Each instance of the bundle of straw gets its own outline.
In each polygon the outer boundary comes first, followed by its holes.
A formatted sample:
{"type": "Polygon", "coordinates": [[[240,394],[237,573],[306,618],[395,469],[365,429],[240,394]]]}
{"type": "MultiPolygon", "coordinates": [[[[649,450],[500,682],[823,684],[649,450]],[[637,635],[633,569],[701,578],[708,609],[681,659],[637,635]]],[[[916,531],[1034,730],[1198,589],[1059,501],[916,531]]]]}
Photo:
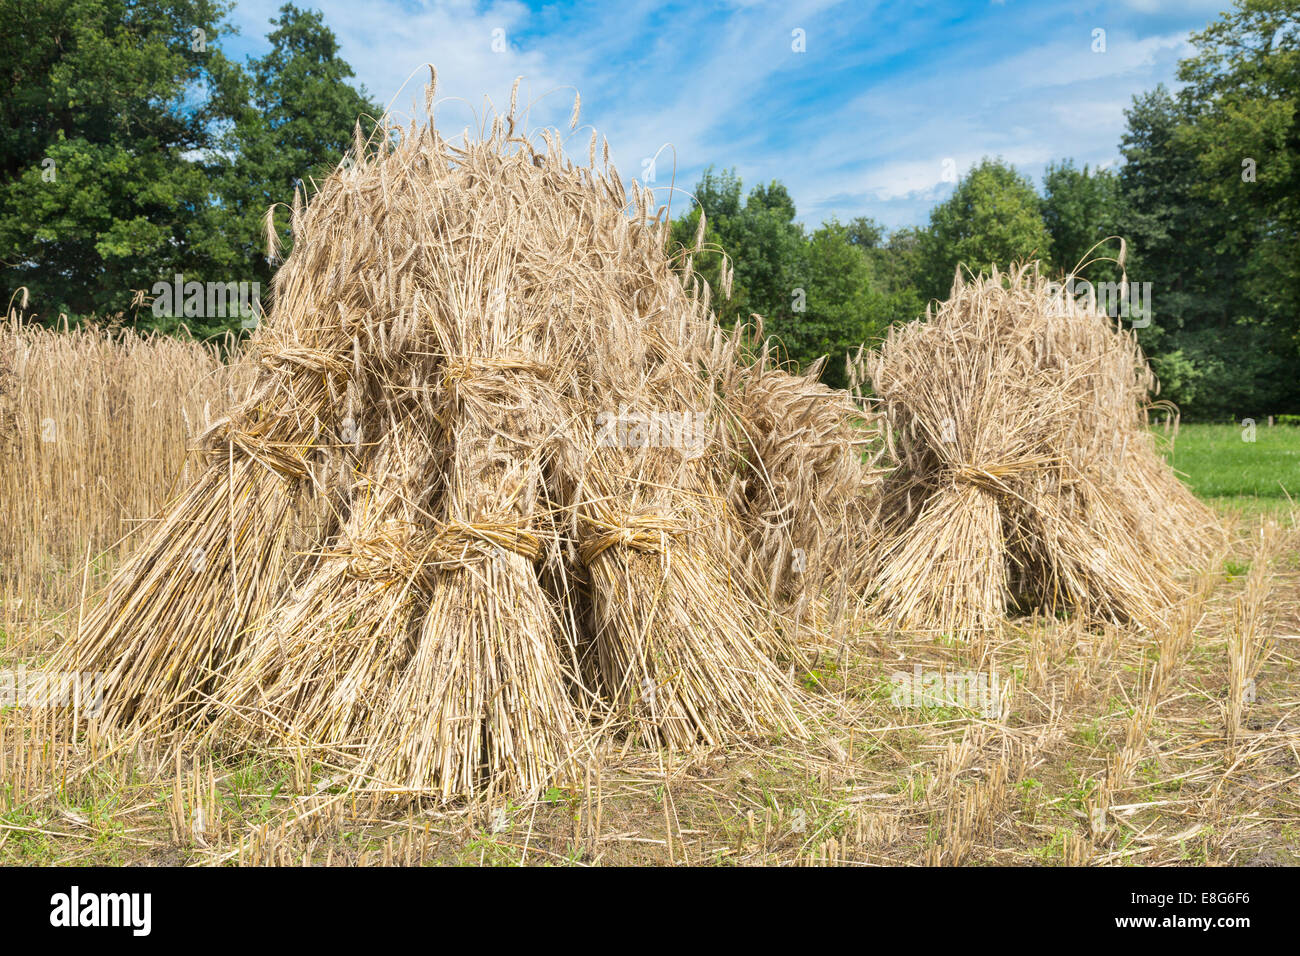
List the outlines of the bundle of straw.
{"type": "Polygon", "coordinates": [[[781,368],[775,361],[770,346],[764,344],[752,363],[729,362],[719,390],[727,407],[730,443],[727,448],[736,478],[728,489],[729,501],[750,538],[748,574],[764,583],[766,601],[786,605],[796,621],[807,611],[826,609],[822,600],[834,580],[841,579],[860,556],[862,544],[852,529],[863,527],[884,469],[875,467],[886,450],[880,439],[879,415],[867,412],[850,392],[828,388],[819,382],[823,359],[798,374],[781,368]]]}
{"type": "MultiPolygon", "coordinates": [[[[105,714],[118,735],[152,734],[181,749],[222,739],[308,754],[341,772],[359,790],[448,800],[500,789],[534,791],[564,773],[604,727],[622,727],[644,740],[686,747],[774,729],[800,733],[799,692],[784,668],[796,651],[754,569],[763,561],[727,493],[739,473],[780,474],[789,494],[813,498],[810,480],[790,474],[774,421],[737,457],[721,384],[747,375],[748,351],[718,327],[689,261],[666,254],[667,217],[638,186],[629,197],[608,161],[577,167],[563,155],[556,130],[526,136],[514,104],[475,140],[452,144],[434,128],[431,85],[428,125],[381,129],[305,201],[294,197],[292,251],[276,278],[274,308],[252,342],[262,370],[250,396],[204,437],[208,466],[169,507],[51,666],[108,672],[105,714]],[[640,416],[635,441],[609,422],[640,416]]],[[[830,419],[811,416],[796,434],[849,447],[837,423],[847,409],[837,407],[830,419]]]]}
{"type": "Polygon", "coordinates": [[[864,363],[899,450],[898,466],[884,485],[874,573],[869,584],[880,616],[900,627],[958,633],[994,626],[1010,608],[1075,611],[1091,617],[1152,623],[1181,593],[1177,574],[1208,555],[1222,535],[1211,513],[1193,500],[1158,456],[1144,418],[1154,380],[1133,337],[1087,304],[1059,296],[1033,265],[955,284],[950,298],[925,320],[894,329],[880,350],[864,363]]]}

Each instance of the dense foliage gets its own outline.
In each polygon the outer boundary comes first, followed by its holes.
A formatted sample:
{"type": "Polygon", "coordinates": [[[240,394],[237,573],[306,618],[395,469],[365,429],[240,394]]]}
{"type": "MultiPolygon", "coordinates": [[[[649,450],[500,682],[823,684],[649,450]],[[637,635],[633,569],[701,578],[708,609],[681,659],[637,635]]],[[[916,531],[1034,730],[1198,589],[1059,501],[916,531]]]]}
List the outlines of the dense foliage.
{"type": "MultiPolygon", "coordinates": [[[[0,169],[0,273],[7,291],[26,286],[34,309],[43,316],[109,314],[129,309],[135,293],[182,274],[186,281],[257,284],[267,296],[271,271],[265,257],[264,214],[271,203],[291,203],[295,183],[341,158],[361,114],[379,115],[367,96],[347,83],[353,72],[338,56],[338,43],[318,15],[285,4],[272,24],[270,53],[243,66],[220,51],[230,5],[213,0],[3,0],[0,66],[12,89],[0,102],[3,165],[0,169]]],[[[203,314],[185,317],[188,327],[203,335],[237,323],[203,314]]],[[[178,320],[141,309],[134,318],[143,325],[175,326],[178,320]]],[[[279,224],[288,243],[286,215],[279,224]]]]}
{"type": "MultiPolygon", "coordinates": [[[[1194,53],[1180,65],[1180,89],[1157,88],[1133,98],[1116,169],[1079,167],[1069,158],[1049,164],[1040,188],[1002,159],[986,158],[969,169],[924,226],[888,231],[868,218],[803,225],[788,190],[777,181],[746,189],[733,171],[709,168],[694,191],[696,202],[672,227],[674,248],[692,244],[702,208],[707,215],[706,248],[693,263],[713,288],[720,317],[728,324],[762,321],[794,362],[829,356],[825,379],[844,385],[846,352],[923,313],[928,300],[945,297],[957,268],[978,270],[1036,256],[1061,276],[1077,267],[1091,283],[1129,282],[1149,292],[1139,313],[1118,309],[1116,318],[1133,324],[1162,381],[1163,395],[1179,403],[1188,417],[1226,419],[1300,412],[1300,54],[1300,0],[1242,0],[1192,38],[1194,53]],[[736,270],[730,298],[719,294],[723,250],[736,270]]],[[[135,293],[182,274],[188,282],[257,283],[267,298],[273,266],[266,259],[264,215],[344,157],[358,120],[367,134],[380,111],[353,77],[321,15],[286,4],[271,23],[268,54],[240,65],[221,53],[230,5],[223,0],[1,0],[0,63],[11,87],[0,103],[0,274],[7,292],[27,286],[35,311],[47,318],[129,311],[135,293]]],[[[240,325],[239,318],[136,309],[128,321],[170,329],[183,323],[202,336],[240,325]]],[[[280,208],[276,229],[287,246],[287,212],[280,208]]]]}
{"type": "MultiPolygon", "coordinates": [[[[923,312],[926,300],[945,296],[958,266],[976,271],[1021,258],[1039,257],[1061,276],[1076,269],[1092,284],[1115,283],[1126,273],[1145,310],[1115,307],[1117,319],[1133,323],[1162,383],[1162,396],[1178,402],[1188,418],[1239,418],[1300,411],[1300,118],[1300,0],[1245,0],[1192,38],[1196,53],[1179,66],[1183,88],[1175,94],[1162,87],[1134,98],[1120,145],[1123,161],[1117,170],[1079,167],[1070,159],[1048,164],[1041,190],[1001,159],[986,158],[963,175],[950,197],[933,209],[928,225],[888,233],[869,219],[805,229],[780,183],[756,188],[742,202],[742,185],[733,172],[707,171],[695,193],[706,214],[707,242],[726,250],[736,263],[733,295],[719,310],[724,319],[747,320],[752,312],[765,316],[767,332],[780,337],[790,358],[803,362],[831,353],[827,379],[843,382],[843,351],[923,312]],[[1124,271],[1116,264],[1122,246],[1115,237],[1124,237],[1124,271]]],[[[688,245],[698,227],[698,205],[676,224],[673,240],[688,245]]],[[[719,275],[717,252],[696,257],[700,273],[716,288],[719,275]]]]}

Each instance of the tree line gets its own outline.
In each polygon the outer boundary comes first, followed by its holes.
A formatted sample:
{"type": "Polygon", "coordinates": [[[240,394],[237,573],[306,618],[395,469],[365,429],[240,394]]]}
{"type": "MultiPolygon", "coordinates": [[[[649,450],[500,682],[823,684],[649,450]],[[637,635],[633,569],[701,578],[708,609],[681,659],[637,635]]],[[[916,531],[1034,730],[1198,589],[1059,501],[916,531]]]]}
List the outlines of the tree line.
{"type": "Polygon", "coordinates": [[[1119,146],[1122,162],[1115,168],[1080,167],[1068,159],[1048,164],[1040,189],[1007,162],[988,157],[960,176],[951,197],[934,208],[926,225],[889,231],[870,219],[830,220],[811,230],[797,222],[794,202],[779,181],[745,191],[733,171],[709,169],[698,183],[690,212],[674,224],[674,241],[689,245],[705,211],[707,252],[695,256],[696,267],[717,289],[723,249],[734,266],[733,295],[716,303],[724,322],[749,321],[753,313],[765,317],[765,331],[781,340],[790,359],[801,362],[829,353],[826,379],[844,384],[844,352],[881,338],[891,324],[923,315],[926,302],[946,296],[959,264],[976,272],[1035,257],[1060,276],[1093,259],[1081,273],[1093,286],[1120,281],[1120,243],[1108,237],[1124,237],[1124,273],[1136,289],[1127,301],[1145,299],[1141,314],[1117,313],[1137,334],[1161,381],[1162,397],[1174,400],[1190,418],[1256,417],[1300,410],[1300,1],[1245,0],[1191,37],[1195,53],[1179,64],[1179,91],[1160,86],[1133,99],[1119,146]]]}
{"type": "MultiPolygon", "coordinates": [[[[182,275],[187,281],[256,283],[268,300],[274,264],[267,259],[266,212],[274,204],[291,202],[295,187],[336,167],[360,123],[367,135],[382,112],[362,87],[352,86],[353,73],[320,13],[285,4],[271,21],[267,55],[238,64],[222,51],[222,39],[234,33],[226,18],[233,5],[216,0],[1,0],[6,27],[0,42],[0,66],[12,89],[0,102],[0,268],[6,290],[27,287],[32,307],[43,316],[104,316],[129,310],[135,293],[182,275]]],[[[173,331],[183,323],[197,336],[239,327],[239,318],[135,311],[134,322],[173,331]]],[[[291,242],[284,208],[273,225],[285,247],[291,242]]]]}
{"type": "MultiPolygon", "coordinates": [[[[671,225],[672,251],[692,245],[704,209],[706,248],[693,259],[700,275],[719,290],[723,249],[735,269],[731,295],[713,297],[723,323],[747,323],[756,313],[795,363],[830,355],[824,378],[845,384],[844,355],[945,297],[959,265],[977,271],[1036,257],[1059,277],[1094,258],[1082,273],[1091,284],[1119,282],[1120,237],[1124,237],[1124,274],[1146,296],[1138,312],[1116,315],[1135,329],[1169,397],[1191,418],[1218,419],[1300,412],[1300,49],[1300,0],[1241,0],[1192,38],[1194,53],[1179,65],[1177,91],[1162,86],[1133,98],[1114,168],[1092,168],[1066,159],[1050,163],[1039,186],[1001,158],[986,158],[958,177],[952,196],[934,208],[927,224],[889,231],[868,217],[803,226],[788,189],[776,181],[746,189],[733,170],[708,168],[695,188],[690,209],[671,225]]],[[[273,265],[266,259],[265,212],[339,163],[359,126],[367,136],[381,113],[339,54],[338,41],[318,13],[285,4],[270,24],[268,54],[238,64],[221,51],[231,5],[220,0],[1,0],[6,24],[0,59],[12,93],[1,101],[3,164],[0,168],[0,268],[9,291],[25,285],[42,316],[128,314],[138,324],[211,336],[239,320],[130,311],[134,292],[174,278],[258,282],[268,298],[273,265]]],[[[287,213],[272,222],[287,247],[287,213]]]]}

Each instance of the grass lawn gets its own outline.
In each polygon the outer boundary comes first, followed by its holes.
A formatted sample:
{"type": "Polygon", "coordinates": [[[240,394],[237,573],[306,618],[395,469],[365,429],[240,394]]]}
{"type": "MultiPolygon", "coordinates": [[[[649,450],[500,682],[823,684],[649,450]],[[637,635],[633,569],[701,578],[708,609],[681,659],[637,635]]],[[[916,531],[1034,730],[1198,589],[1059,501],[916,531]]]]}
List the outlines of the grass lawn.
{"type": "MultiPolygon", "coordinates": [[[[1257,425],[1251,442],[1246,429],[1237,425],[1192,424],[1181,427],[1172,448],[1165,449],[1168,460],[1201,499],[1236,498],[1232,510],[1252,510],[1244,499],[1275,499],[1259,503],[1266,511],[1274,502],[1285,506],[1288,494],[1293,498],[1300,496],[1300,427],[1257,425]]],[[[1165,433],[1157,429],[1156,434],[1167,445],[1165,433]]]]}

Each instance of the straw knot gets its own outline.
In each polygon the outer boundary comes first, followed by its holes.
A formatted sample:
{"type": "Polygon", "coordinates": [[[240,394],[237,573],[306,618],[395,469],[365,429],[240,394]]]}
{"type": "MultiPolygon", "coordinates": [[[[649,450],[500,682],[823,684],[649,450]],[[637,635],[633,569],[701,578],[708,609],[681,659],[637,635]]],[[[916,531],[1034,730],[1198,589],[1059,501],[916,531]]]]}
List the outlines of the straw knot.
{"type": "Polygon", "coordinates": [[[517,554],[533,562],[542,556],[542,542],[536,534],[506,521],[474,523],[453,521],[445,524],[432,534],[413,534],[411,525],[397,522],[369,539],[345,542],[334,553],[348,558],[348,574],[360,580],[388,581],[411,580],[424,585],[431,572],[469,566],[476,561],[509,553],[517,554]]]}
{"type": "Polygon", "coordinates": [[[408,527],[393,525],[364,540],[349,540],[340,543],[333,551],[334,555],[347,558],[347,571],[350,576],[359,580],[376,581],[393,581],[414,576],[417,564],[409,549],[410,537],[408,527]]]}
{"type": "Polygon", "coordinates": [[[579,545],[579,553],[583,562],[588,565],[597,557],[612,547],[621,546],[652,553],[665,553],[669,539],[684,535],[688,529],[667,516],[648,514],[635,514],[615,519],[607,517],[584,517],[582,521],[585,527],[583,539],[579,545]]]}
{"type": "Polygon", "coordinates": [[[978,465],[967,463],[952,464],[947,471],[948,478],[955,484],[965,484],[996,492],[1010,492],[1009,480],[1014,479],[1038,470],[1059,461],[1056,456],[1034,456],[992,465],[978,465]]]}
{"type": "Polygon", "coordinates": [[[431,563],[443,566],[466,563],[469,558],[489,556],[505,551],[536,561],[542,556],[541,540],[537,535],[515,524],[504,522],[469,523],[456,521],[444,525],[434,536],[423,556],[431,563]]]}
{"type": "Polygon", "coordinates": [[[211,463],[219,463],[236,457],[254,460],[287,479],[293,480],[305,478],[309,473],[306,463],[297,449],[283,443],[275,443],[244,430],[227,425],[209,445],[208,458],[211,463]]]}
{"type": "Polygon", "coordinates": [[[523,372],[538,377],[545,377],[548,373],[547,367],[539,363],[522,357],[503,356],[488,358],[469,358],[446,365],[444,369],[444,382],[448,385],[459,385],[498,372],[523,372]]]}
{"type": "Polygon", "coordinates": [[[348,374],[348,365],[332,356],[327,352],[295,346],[283,348],[261,355],[260,364],[269,370],[277,371],[289,366],[295,366],[308,370],[328,374],[344,376],[348,374]]]}

